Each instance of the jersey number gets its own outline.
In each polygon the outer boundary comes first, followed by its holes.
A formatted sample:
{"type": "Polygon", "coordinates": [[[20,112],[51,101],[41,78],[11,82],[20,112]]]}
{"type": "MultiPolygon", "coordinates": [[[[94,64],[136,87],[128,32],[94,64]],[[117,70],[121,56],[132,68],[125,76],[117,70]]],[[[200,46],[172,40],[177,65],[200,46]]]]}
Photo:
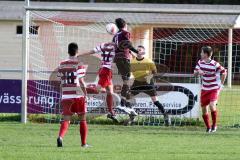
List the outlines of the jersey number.
{"type": "Polygon", "coordinates": [[[109,62],[109,57],[110,59],[111,52],[108,52],[108,54],[104,54],[103,57],[103,61],[105,62],[109,62]]]}
{"type": "Polygon", "coordinates": [[[75,79],[74,72],[65,72],[65,78],[66,76],[65,84],[74,84],[75,79]]]}

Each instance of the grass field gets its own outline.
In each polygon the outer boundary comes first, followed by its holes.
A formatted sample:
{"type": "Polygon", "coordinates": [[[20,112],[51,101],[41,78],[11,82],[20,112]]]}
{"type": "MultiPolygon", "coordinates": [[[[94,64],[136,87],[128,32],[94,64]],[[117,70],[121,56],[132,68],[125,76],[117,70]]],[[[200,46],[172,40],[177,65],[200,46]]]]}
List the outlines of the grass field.
{"type": "MultiPolygon", "coordinates": [[[[79,126],[75,125],[71,126],[69,131],[64,140],[64,148],[56,148],[56,140],[59,128],[59,124],[37,123],[29,123],[26,125],[16,122],[20,120],[20,115],[16,114],[0,114],[0,160],[76,160],[162,160],[240,160],[240,131],[239,127],[240,121],[240,92],[239,88],[234,87],[235,90],[224,90],[221,94],[220,100],[218,104],[219,112],[219,126],[222,126],[216,134],[206,134],[200,117],[201,123],[193,124],[189,126],[174,127],[144,126],[138,126],[104,125],[105,124],[112,124],[107,122],[104,115],[103,119],[98,118],[89,125],[89,142],[94,148],[84,149],[80,148],[79,126]],[[95,121],[102,124],[98,125],[93,125],[95,121]]],[[[43,115],[29,115],[29,120],[39,122],[43,117],[43,115]]]]}
{"type": "Polygon", "coordinates": [[[59,124],[37,124],[29,123],[25,125],[19,123],[1,122],[0,125],[0,160],[7,160],[61,160],[65,159],[70,160],[209,160],[240,160],[240,129],[220,129],[216,134],[205,134],[203,128],[191,127],[186,128],[182,127],[171,128],[161,127],[136,127],[138,126],[131,127],[108,125],[89,125],[89,143],[94,146],[92,148],[84,149],[80,148],[80,141],[78,129],[78,126],[72,125],[64,140],[64,148],[56,148],[56,137],[58,133],[59,124]]]}
{"type": "Polygon", "coordinates": [[[220,94],[220,96],[218,104],[219,116],[219,124],[222,126],[230,126],[239,127],[240,121],[240,86],[236,86],[236,85],[231,88],[233,89],[227,89],[227,86],[220,94]]]}

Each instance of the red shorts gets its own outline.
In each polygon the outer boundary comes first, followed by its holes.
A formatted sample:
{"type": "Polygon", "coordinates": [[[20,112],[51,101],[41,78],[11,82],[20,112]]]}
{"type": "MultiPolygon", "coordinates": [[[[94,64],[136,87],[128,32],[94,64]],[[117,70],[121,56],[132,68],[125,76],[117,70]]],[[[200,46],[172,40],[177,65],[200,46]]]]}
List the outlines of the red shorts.
{"type": "Polygon", "coordinates": [[[79,98],[63,99],[61,102],[61,104],[63,108],[62,116],[63,115],[73,115],[75,113],[79,114],[83,114],[87,112],[86,104],[85,99],[85,97],[81,97],[79,98]]]}
{"type": "Polygon", "coordinates": [[[214,89],[216,90],[202,90],[201,93],[201,106],[205,106],[209,105],[210,102],[213,102],[218,100],[220,90],[218,89],[214,89]]]}
{"type": "Polygon", "coordinates": [[[100,69],[99,72],[99,79],[98,84],[103,88],[108,87],[106,86],[112,85],[112,70],[104,67],[100,69]]]}

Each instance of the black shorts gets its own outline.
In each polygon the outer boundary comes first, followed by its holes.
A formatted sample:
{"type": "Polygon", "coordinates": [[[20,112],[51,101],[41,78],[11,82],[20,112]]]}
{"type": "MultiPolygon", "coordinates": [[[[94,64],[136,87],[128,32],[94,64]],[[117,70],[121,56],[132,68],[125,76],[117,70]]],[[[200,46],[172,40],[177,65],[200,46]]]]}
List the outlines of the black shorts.
{"type": "Polygon", "coordinates": [[[125,58],[117,58],[115,61],[116,65],[118,69],[118,71],[121,75],[123,80],[129,80],[130,78],[130,74],[131,76],[130,71],[130,60],[125,58]]]}
{"type": "Polygon", "coordinates": [[[149,83],[148,83],[145,81],[136,81],[136,79],[131,87],[130,92],[132,95],[136,95],[140,93],[144,93],[152,97],[154,96],[158,96],[157,95],[156,89],[153,82],[152,81],[149,83]]]}

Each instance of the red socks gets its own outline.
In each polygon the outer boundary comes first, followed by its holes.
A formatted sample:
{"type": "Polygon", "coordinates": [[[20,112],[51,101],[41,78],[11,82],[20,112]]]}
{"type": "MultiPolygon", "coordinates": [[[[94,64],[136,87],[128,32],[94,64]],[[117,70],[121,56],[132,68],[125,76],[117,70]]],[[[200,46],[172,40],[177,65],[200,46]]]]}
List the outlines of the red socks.
{"type": "Polygon", "coordinates": [[[114,114],[113,107],[113,96],[111,94],[107,94],[106,99],[108,110],[111,114],[114,114]]]}
{"type": "MultiPolygon", "coordinates": [[[[212,127],[216,127],[217,125],[217,109],[216,111],[212,111],[211,113],[212,121],[212,127]]],[[[207,128],[211,128],[209,120],[209,116],[210,115],[206,114],[202,116],[204,121],[207,128]]]]}
{"type": "Polygon", "coordinates": [[[86,143],[87,135],[88,131],[87,124],[86,120],[82,121],[80,123],[80,133],[82,145],[85,145],[86,143]]]}
{"type": "Polygon", "coordinates": [[[217,119],[217,111],[213,111],[212,113],[211,111],[212,121],[212,126],[215,127],[216,127],[217,119]]]}
{"type": "Polygon", "coordinates": [[[209,120],[209,115],[207,114],[203,115],[202,116],[204,121],[207,128],[210,129],[211,128],[209,120]]]}
{"type": "MultiPolygon", "coordinates": [[[[85,121],[81,121],[80,124],[80,133],[82,145],[85,145],[86,143],[88,128],[87,129],[87,124],[86,119],[85,121]]],[[[63,121],[61,124],[60,130],[59,133],[59,137],[63,138],[65,135],[69,127],[69,123],[70,125],[69,121],[63,121]]]]}
{"type": "Polygon", "coordinates": [[[59,137],[63,138],[65,135],[68,129],[70,122],[71,121],[65,121],[67,120],[63,121],[62,120],[59,133],[59,137]]]}

